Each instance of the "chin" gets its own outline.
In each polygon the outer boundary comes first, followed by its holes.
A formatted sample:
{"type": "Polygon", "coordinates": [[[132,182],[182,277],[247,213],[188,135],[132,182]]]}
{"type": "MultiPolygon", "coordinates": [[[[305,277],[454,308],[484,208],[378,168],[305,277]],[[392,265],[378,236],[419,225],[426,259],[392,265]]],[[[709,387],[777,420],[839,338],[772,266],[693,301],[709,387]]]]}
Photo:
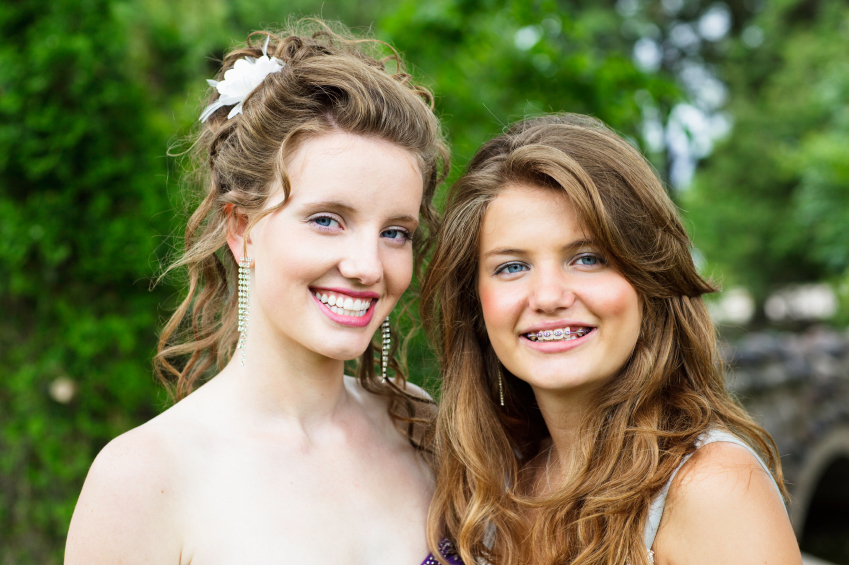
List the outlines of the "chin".
{"type": "Polygon", "coordinates": [[[607,379],[598,375],[592,375],[548,368],[537,368],[530,373],[534,376],[526,381],[532,388],[536,388],[553,392],[567,392],[571,390],[584,390],[601,386],[607,379]]]}
{"type": "Polygon", "coordinates": [[[540,378],[538,374],[534,379],[534,382],[529,383],[532,387],[553,392],[567,392],[571,390],[576,390],[585,387],[591,383],[590,379],[563,377],[563,375],[559,375],[549,378],[540,378]]]}
{"type": "Polygon", "coordinates": [[[365,353],[368,343],[329,348],[324,344],[314,350],[319,354],[329,358],[341,361],[348,361],[356,359],[365,353]]]}

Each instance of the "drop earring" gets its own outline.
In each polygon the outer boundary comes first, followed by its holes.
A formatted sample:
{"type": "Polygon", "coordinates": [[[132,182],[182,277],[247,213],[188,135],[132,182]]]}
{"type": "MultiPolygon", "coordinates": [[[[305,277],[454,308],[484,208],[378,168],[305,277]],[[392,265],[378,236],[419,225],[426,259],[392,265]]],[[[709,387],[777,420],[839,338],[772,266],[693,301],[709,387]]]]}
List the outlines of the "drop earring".
{"type": "Polygon", "coordinates": [[[381,357],[382,381],[386,383],[387,377],[387,371],[391,341],[390,327],[389,316],[381,323],[382,333],[382,350],[381,357]]]}
{"type": "Polygon", "coordinates": [[[247,326],[249,319],[249,305],[250,273],[251,259],[247,257],[242,257],[239,266],[239,273],[238,278],[239,282],[238,289],[238,329],[240,335],[237,348],[241,350],[241,366],[245,367],[245,355],[247,326]]]}
{"type": "Polygon", "coordinates": [[[503,386],[502,371],[500,365],[498,367],[498,383],[500,402],[500,407],[504,407],[505,403],[504,402],[504,395],[503,386]]]}

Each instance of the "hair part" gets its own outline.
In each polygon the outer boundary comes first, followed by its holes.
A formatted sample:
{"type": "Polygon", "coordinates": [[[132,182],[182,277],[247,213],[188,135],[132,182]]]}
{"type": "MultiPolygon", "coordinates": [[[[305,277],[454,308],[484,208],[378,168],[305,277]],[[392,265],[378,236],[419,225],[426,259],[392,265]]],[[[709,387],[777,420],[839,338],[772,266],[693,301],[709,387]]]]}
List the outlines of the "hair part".
{"type": "Polygon", "coordinates": [[[421,292],[423,318],[439,354],[443,378],[441,404],[435,425],[434,450],[437,463],[437,488],[429,514],[428,539],[432,546],[444,535],[453,539],[464,562],[573,564],[647,563],[643,534],[650,503],[685,456],[694,450],[697,437],[714,426],[728,428],[765,456],[784,492],[780,464],[773,441],[728,394],[716,348],[715,331],[701,296],[716,289],[696,272],[690,253],[691,243],[664,188],[643,156],[599,121],[585,116],[564,113],[521,121],[481,147],[451,190],[432,259],[421,292]],[[575,467],[570,480],[549,496],[534,499],[522,490],[519,479],[522,466],[539,453],[539,445],[549,435],[531,387],[501,367],[487,337],[476,287],[481,226],[488,206],[506,186],[528,185],[560,191],[570,200],[592,241],[640,295],[643,313],[641,329],[634,351],[619,374],[598,391],[582,423],[575,467]],[[503,375],[505,407],[498,406],[498,375],[503,375]]]}
{"type": "MultiPolygon", "coordinates": [[[[261,218],[285,205],[291,189],[287,165],[289,157],[307,140],[333,132],[343,132],[388,141],[411,152],[418,161],[423,178],[423,197],[413,255],[418,259],[427,253],[437,216],[431,201],[437,186],[445,179],[449,165],[449,152],[433,109],[434,98],[429,89],[416,83],[405,70],[403,60],[391,46],[375,39],[354,37],[344,26],[312,18],[294,21],[283,32],[259,31],[251,33],[244,44],[229,51],[216,78],[220,79],[240,58],[261,56],[266,40],[268,57],[277,57],[285,66],[279,71],[268,75],[244,100],[242,113],[227,119],[229,107],[220,108],[202,124],[193,141],[190,155],[196,164],[197,207],[191,215],[185,231],[182,255],[164,270],[185,269],[189,278],[186,295],[161,332],[155,363],[156,373],[177,402],[192,392],[196,386],[219,372],[233,357],[237,341],[237,259],[226,245],[235,209],[248,218],[244,237],[261,218]],[[281,191],[285,197],[280,204],[269,206],[269,200],[281,191]]],[[[356,374],[365,389],[388,398],[390,415],[407,423],[410,439],[415,418],[414,404],[423,400],[404,391],[406,379],[402,366],[395,358],[396,344],[390,364],[397,378],[382,384],[373,368],[381,347],[372,343],[356,363],[356,374]]],[[[219,97],[213,88],[204,107],[219,97]]]]}

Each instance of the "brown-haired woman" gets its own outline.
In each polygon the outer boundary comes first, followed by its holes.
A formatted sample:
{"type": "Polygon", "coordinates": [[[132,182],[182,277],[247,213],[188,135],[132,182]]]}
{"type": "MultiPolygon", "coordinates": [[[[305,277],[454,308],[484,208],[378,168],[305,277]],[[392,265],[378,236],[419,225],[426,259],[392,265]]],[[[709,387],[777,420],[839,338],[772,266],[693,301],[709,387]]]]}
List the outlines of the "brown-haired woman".
{"type": "Polygon", "coordinates": [[[162,334],[157,360],[160,374],[170,380],[178,403],[157,418],[109,443],[93,464],[70,525],[66,564],[146,563],[240,564],[249,563],[420,563],[427,554],[425,524],[433,483],[422,461],[414,425],[431,402],[409,384],[388,352],[389,330],[383,323],[411,281],[415,252],[422,252],[433,216],[430,200],[448,162],[429,90],[413,83],[396,54],[381,60],[378,41],[352,39],[344,29],[313,20],[282,33],[257,32],[225,57],[195,146],[204,171],[200,204],[188,223],[183,257],[175,264],[188,270],[188,293],[162,334]],[[345,361],[358,359],[356,377],[344,377],[345,361]],[[396,376],[386,380],[387,363],[396,376]]]}
{"type": "Polygon", "coordinates": [[[572,114],[524,120],[482,147],[452,190],[422,293],[422,306],[440,351],[443,385],[436,427],[437,488],[429,517],[429,539],[452,538],[464,562],[504,564],[658,564],[800,563],[800,555],[783,505],[780,463],[771,438],[728,396],[717,357],[714,330],[701,296],[715,289],[697,274],[690,256],[690,243],[674,207],[650,166],[635,149],[596,120],[572,114]]]}

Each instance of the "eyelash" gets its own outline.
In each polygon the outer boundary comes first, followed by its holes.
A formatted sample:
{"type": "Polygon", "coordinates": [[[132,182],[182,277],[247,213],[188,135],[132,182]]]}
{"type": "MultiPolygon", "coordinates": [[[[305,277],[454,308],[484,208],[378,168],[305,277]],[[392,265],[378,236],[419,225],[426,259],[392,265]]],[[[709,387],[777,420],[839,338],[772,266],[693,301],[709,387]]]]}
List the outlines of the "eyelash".
{"type": "Polygon", "coordinates": [[[495,273],[496,275],[504,273],[509,274],[514,274],[522,271],[515,271],[512,273],[508,273],[506,272],[508,268],[515,265],[517,266],[528,267],[523,263],[515,262],[511,262],[500,266],[496,269],[495,273]]]}
{"type": "Polygon", "coordinates": [[[317,223],[318,220],[324,219],[328,219],[337,223],[341,225],[340,219],[329,214],[319,214],[308,219],[308,222],[313,225],[320,230],[325,231],[335,231],[339,226],[334,227],[330,226],[323,226],[317,223]]]}
{"type": "Polygon", "coordinates": [[[607,262],[604,257],[596,253],[583,253],[577,257],[572,261],[573,263],[581,259],[590,257],[595,259],[599,262],[595,265],[583,265],[586,266],[598,266],[596,265],[606,266],[607,262]]]}
{"type": "MultiPolygon", "coordinates": [[[[413,238],[412,234],[407,230],[403,228],[399,227],[393,227],[382,231],[381,235],[387,232],[394,231],[401,233],[403,237],[404,242],[412,242],[413,238]]],[[[388,238],[391,239],[398,239],[396,238],[388,238]]]]}

